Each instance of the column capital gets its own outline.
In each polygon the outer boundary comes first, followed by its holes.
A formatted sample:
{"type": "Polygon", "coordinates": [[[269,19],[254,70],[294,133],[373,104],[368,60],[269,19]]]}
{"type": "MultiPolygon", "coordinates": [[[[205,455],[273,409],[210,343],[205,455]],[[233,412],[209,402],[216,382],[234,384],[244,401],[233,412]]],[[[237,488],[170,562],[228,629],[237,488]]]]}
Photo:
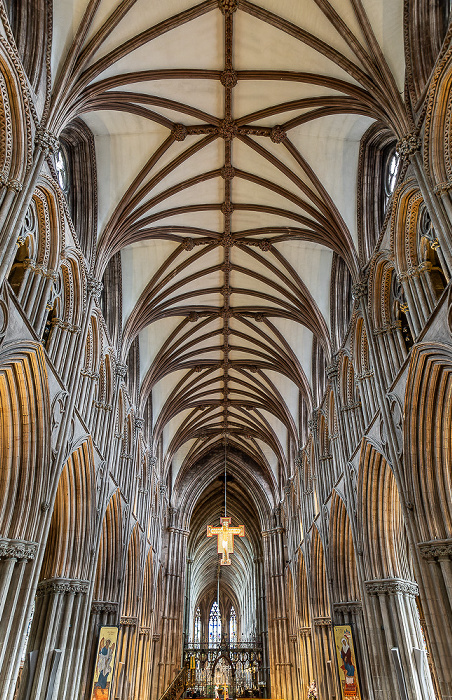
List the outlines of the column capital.
{"type": "Polygon", "coordinates": [[[125,616],[120,618],[120,625],[127,626],[137,626],[138,624],[138,618],[133,616],[125,616]]]}
{"type": "Polygon", "coordinates": [[[352,285],[352,296],[353,300],[358,301],[363,298],[364,300],[367,296],[368,292],[368,282],[367,278],[363,277],[360,281],[352,285]]]}
{"type": "Polygon", "coordinates": [[[42,597],[50,593],[86,594],[89,590],[90,582],[85,580],[58,578],[52,578],[41,581],[38,585],[36,595],[38,597],[42,597]]]}
{"type": "Polygon", "coordinates": [[[348,612],[356,614],[362,610],[362,602],[358,600],[354,601],[349,601],[334,603],[333,608],[335,612],[348,612]]]}
{"type": "Polygon", "coordinates": [[[444,558],[452,556],[452,539],[444,539],[442,540],[435,540],[418,543],[417,545],[422,557],[429,560],[433,560],[439,558],[444,558]]]}
{"type": "Polygon", "coordinates": [[[381,579],[365,581],[364,584],[368,594],[371,595],[380,595],[384,594],[391,595],[398,595],[400,594],[415,597],[419,595],[419,590],[418,585],[414,582],[406,580],[394,578],[388,579],[381,579]]]}
{"type": "Polygon", "coordinates": [[[38,543],[24,540],[16,539],[0,538],[0,559],[7,559],[14,558],[20,560],[26,559],[27,560],[32,560],[35,558],[39,545],[38,543]]]}
{"type": "Polygon", "coordinates": [[[408,134],[407,134],[398,141],[396,145],[396,150],[399,155],[404,159],[408,159],[418,151],[421,149],[422,143],[421,139],[417,133],[413,132],[408,134]]]}
{"type": "Polygon", "coordinates": [[[119,602],[110,601],[106,601],[96,600],[91,603],[91,612],[94,614],[102,613],[103,612],[110,613],[114,613],[118,612],[119,606],[119,602]]]}
{"type": "Polygon", "coordinates": [[[331,626],[332,622],[332,621],[331,617],[327,616],[318,616],[320,617],[315,617],[313,618],[313,622],[314,626],[331,626]]]}
{"type": "Polygon", "coordinates": [[[58,149],[60,147],[58,139],[53,132],[46,128],[40,127],[36,130],[35,145],[38,147],[46,154],[55,153],[58,149]]]}

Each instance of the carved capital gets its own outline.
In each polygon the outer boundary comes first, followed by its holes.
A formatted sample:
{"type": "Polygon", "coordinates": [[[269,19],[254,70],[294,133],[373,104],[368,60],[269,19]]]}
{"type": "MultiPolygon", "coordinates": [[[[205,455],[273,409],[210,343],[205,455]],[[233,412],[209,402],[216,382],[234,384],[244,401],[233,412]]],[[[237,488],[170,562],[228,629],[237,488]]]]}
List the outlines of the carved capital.
{"type": "Polygon", "coordinates": [[[116,374],[119,379],[125,380],[125,379],[127,375],[128,368],[127,364],[123,363],[117,363],[115,368],[116,374]]]}
{"type": "Polygon", "coordinates": [[[326,368],[326,372],[328,379],[332,380],[336,380],[338,378],[339,370],[339,362],[337,359],[333,359],[333,361],[326,368]]]}
{"type": "Polygon", "coordinates": [[[441,558],[452,557],[452,539],[444,539],[442,540],[436,540],[419,543],[417,545],[423,558],[430,560],[441,558]]]}
{"type": "Polygon", "coordinates": [[[359,301],[362,298],[366,298],[368,293],[368,281],[363,279],[359,282],[352,285],[352,297],[355,301],[359,301]]]}
{"type": "Polygon", "coordinates": [[[56,153],[59,148],[59,142],[55,135],[49,130],[41,127],[36,130],[35,145],[43,151],[46,155],[50,153],[56,153]]]}
{"type": "Polygon", "coordinates": [[[88,294],[92,296],[95,300],[99,301],[103,288],[103,282],[91,276],[89,276],[87,282],[88,294]]]}
{"type": "Polygon", "coordinates": [[[362,601],[347,601],[345,602],[333,603],[333,608],[336,613],[341,612],[346,612],[355,614],[359,613],[362,609],[362,601]]]}
{"type": "Polygon", "coordinates": [[[409,158],[415,153],[421,149],[422,143],[420,138],[416,133],[408,134],[397,142],[396,149],[397,153],[403,158],[409,158]]]}
{"type": "Polygon", "coordinates": [[[38,585],[36,595],[38,597],[42,597],[48,594],[54,594],[58,593],[69,594],[85,594],[88,592],[90,583],[89,581],[74,579],[56,578],[52,578],[41,581],[38,585]]]}
{"type": "Polygon", "coordinates": [[[418,586],[415,582],[394,578],[389,579],[371,580],[365,582],[366,589],[369,595],[400,595],[398,594],[414,597],[418,596],[419,592],[418,586]]]}
{"type": "Polygon", "coordinates": [[[117,613],[119,606],[119,602],[109,601],[102,601],[94,600],[91,605],[91,610],[92,614],[97,614],[105,612],[106,613],[117,613]]]}
{"type": "Polygon", "coordinates": [[[142,417],[135,416],[135,427],[137,431],[142,430],[144,426],[144,418],[142,417]]]}
{"type": "Polygon", "coordinates": [[[228,180],[232,180],[235,176],[235,169],[231,166],[226,166],[221,169],[221,175],[223,179],[228,180]]]}
{"type": "Polygon", "coordinates": [[[125,616],[120,618],[120,624],[124,626],[137,626],[138,624],[138,619],[137,617],[129,616],[125,616]]]}
{"type": "Polygon", "coordinates": [[[323,616],[321,617],[317,617],[313,618],[314,627],[315,626],[331,626],[332,622],[331,617],[323,616]]]}
{"type": "Polygon", "coordinates": [[[38,548],[38,543],[15,539],[0,538],[0,559],[7,559],[14,558],[18,560],[32,560],[35,558],[38,548]]]}

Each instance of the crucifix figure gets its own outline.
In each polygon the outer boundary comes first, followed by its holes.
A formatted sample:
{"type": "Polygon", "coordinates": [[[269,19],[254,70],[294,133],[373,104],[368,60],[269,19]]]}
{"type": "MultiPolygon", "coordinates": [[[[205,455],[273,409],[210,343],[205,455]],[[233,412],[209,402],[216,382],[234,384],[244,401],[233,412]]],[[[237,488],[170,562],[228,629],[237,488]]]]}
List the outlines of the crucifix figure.
{"type": "Polygon", "coordinates": [[[221,525],[218,527],[207,526],[207,537],[217,536],[217,552],[222,555],[220,563],[222,565],[230,565],[231,561],[229,558],[229,554],[234,552],[234,535],[245,537],[245,526],[243,525],[236,527],[230,527],[231,522],[231,518],[225,517],[221,517],[220,520],[221,525]]]}

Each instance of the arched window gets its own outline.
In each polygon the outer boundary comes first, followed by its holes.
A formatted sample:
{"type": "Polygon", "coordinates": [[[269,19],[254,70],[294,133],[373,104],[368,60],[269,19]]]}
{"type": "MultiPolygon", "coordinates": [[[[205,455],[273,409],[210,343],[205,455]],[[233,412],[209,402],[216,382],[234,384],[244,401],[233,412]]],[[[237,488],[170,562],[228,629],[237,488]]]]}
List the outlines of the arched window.
{"type": "Polygon", "coordinates": [[[358,215],[358,231],[360,260],[364,264],[369,260],[381,235],[390,202],[397,185],[400,168],[400,158],[396,150],[396,142],[394,134],[381,124],[377,122],[365,133],[361,140],[358,179],[358,189],[362,194],[358,215]]]}
{"type": "Polygon", "coordinates": [[[209,619],[209,647],[212,647],[220,643],[221,639],[221,618],[220,613],[217,602],[214,602],[211,608],[209,619]]]}
{"type": "Polygon", "coordinates": [[[400,158],[397,152],[394,144],[385,150],[382,189],[382,202],[384,211],[386,211],[389,201],[396,187],[400,162],[400,158]]]}
{"type": "Polygon", "coordinates": [[[237,622],[236,613],[234,608],[232,605],[230,612],[230,626],[229,633],[230,643],[234,645],[237,641],[237,622]]]}
{"type": "Polygon", "coordinates": [[[199,606],[196,611],[194,622],[194,643],[196,644],[200,644],[201,640],[201,612],[199,606]]]}
{"type": "Polygon", "coordinates": [[[55,155],[55,168],[59,185],[65,196],[68,197],[71,184],[71,177],[69,159],[69,157],[66,149],[61,143],[55,155]]]}

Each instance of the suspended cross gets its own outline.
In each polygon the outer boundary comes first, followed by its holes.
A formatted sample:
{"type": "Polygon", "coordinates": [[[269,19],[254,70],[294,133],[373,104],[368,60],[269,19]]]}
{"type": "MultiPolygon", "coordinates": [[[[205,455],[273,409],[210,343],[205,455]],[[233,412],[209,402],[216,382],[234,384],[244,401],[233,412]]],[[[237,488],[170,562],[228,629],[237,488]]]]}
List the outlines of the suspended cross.
{"type": "Polygon", "coordinates": [[[225,517],[220,517],[220,527],[207,526],[207,537],[217,536],[217,552],[222,555],[220,563],[222,565],[231,565],[231,561],[229,558],[229,554],[234,552],[234,535],[245,537],[245,526],[243,525],[236,527],[230,527],[231,522],[231,518],[225,517]]]}

